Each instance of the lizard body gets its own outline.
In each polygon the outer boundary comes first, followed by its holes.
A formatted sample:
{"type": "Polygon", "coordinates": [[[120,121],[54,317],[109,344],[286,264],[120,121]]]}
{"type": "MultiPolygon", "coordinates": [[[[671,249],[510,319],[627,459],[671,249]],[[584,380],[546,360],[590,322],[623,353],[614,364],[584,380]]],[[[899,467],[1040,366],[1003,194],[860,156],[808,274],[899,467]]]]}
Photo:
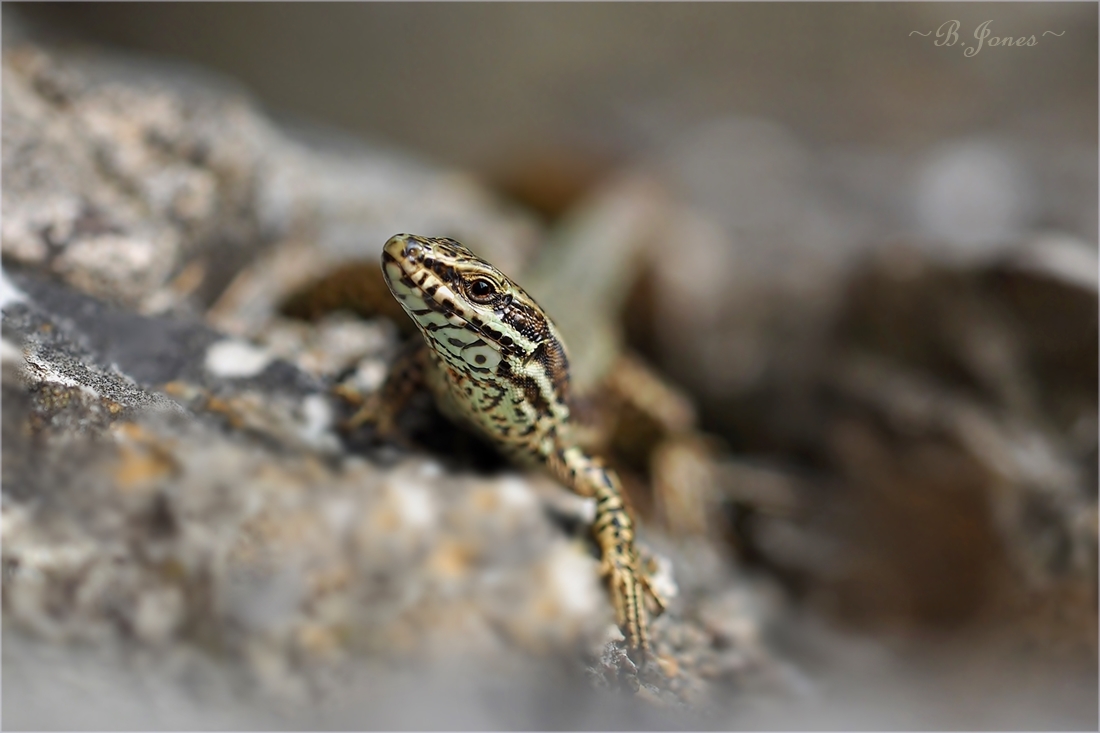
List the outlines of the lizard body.
{"type": "Polygon", "coordinates": [[[596,499],[596,516],[591,530],[602,552],[602,572],[606,575],[617,621],[624,634],[630,654],[645,656],[649,650],[645,602],[647,598],[660,610],[664,604],[641,571],[634,539],[634,524],[624,504],[617,474],[580,447],[570,413],[568,356],[555,325],[526,292],[498,270],[456,241],[402,234],[392,237],[383,248],[382,270],[389,289],[420,330],[428,347],[420,356],[425,380],[443,413],[478,430],[509,457],[521,464],[539,466],[578,494],[596,499]]]}

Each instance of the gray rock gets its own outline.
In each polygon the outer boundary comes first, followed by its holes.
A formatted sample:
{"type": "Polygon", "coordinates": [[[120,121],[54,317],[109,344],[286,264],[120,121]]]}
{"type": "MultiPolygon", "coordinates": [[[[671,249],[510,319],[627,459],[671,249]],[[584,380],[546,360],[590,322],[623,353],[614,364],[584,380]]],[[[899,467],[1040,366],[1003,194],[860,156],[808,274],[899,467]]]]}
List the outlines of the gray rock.
{"type": "Polygon", "coordinates": [[[979,259],[989,251],[996,252],[1017,239],[1032,226],[1036,209],[1033,177],[1010,146],[979,139],[949,143],[929,152],[919,168],[913,196],[915,220],[921,233],[933,241],[947,241],[948,251],[979,259]]]}
{"type": "Polygon", "coordinates": [[[375,256],[383,241],[398,231],[443,231],[473,242],[513,269],[535,240],[531,222],[518,214],[501,215],[492,199],[467,177],[431,168],[406,157],[322,132],[285,132],[258,112],[249,98],[224,80],[184,66],[108,54],[95,48],[77,47],[61,52],[18,39],[5,50],[3,70],[3,254],[6,262],[50,273],[84,292],[146,312],[205,307],[215,302],[247,263],[276,246],[309,240],[308,267],[293,272],[282,290],[251,301],[267,308],[291,287],[341,261],[375,256]]]}
{"type": "MultiPolygon", "coordinates": [[[[604,686],[646,689],[649,701],[594,695],[584,671],[604,655],[613,616],[591,547],[546,507],[547,481],[513,473],[484,476],[422,455],[359,451],[336,434],[342,407],[329,393],[340,373],[358,365],[363,382],[376,387],[398,335],[393,327],[329,320],[292,324],[275,312],[279,301],[307,278],[343,261],[368,257],[396,230],[432,231],[472,240],[506,269],[525,258],[537,232],[524,216],[503,212],[471,180],[339,139],[281,133],[232,88],[193,73],[96,51],[46,49],[23,41],[4,56],[3,331],[3,603],[6,667],[23,675],[26,685],[5,686],[4,712],[23,727],[315,727],[408,726],[672,726],[686,699],[701,705],[726,693],[694,670],[716,638],[676,609],[658,623],[692,641],[669,650],[665,664],[679,679],[663,690],[621,682],[613,669],[604,686]],[[425,695],[446,700],[443,710],[420,710],[425,695]],[[501,695],[503,704],[470,703],[478,695],[501,695]]],[[[759,637],[749,634],[746,655],[765,668],[771,659],[759,637]]]]}

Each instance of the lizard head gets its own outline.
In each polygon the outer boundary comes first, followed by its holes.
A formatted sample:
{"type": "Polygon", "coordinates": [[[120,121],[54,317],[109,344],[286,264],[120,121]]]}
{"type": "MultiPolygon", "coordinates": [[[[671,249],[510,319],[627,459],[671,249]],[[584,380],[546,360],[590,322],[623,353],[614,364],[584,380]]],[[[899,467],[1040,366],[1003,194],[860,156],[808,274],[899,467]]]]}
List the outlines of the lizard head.
{"type": "Polygon", "coordinates": [[[453,239],[423,237],[400,233],[387,241],[382,252],[382,270],[389,288],[435,350],[447,352],[465,361],[475,370],[493,369],[504,356],[516,357],[515,362],[522,363],[535,359],[546,364],[548,373],[564,382],[567,378],[568,366],[564,350],[553,323],[527,293],[499,270],[453,239]]]}

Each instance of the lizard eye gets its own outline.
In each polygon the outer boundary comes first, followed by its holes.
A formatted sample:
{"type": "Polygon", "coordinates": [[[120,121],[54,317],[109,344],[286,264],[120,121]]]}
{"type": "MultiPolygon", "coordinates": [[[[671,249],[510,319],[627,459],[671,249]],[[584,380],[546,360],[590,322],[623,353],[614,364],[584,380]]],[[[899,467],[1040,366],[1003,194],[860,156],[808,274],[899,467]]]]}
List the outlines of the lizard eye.
{"type": "Polygon", "coordinates": [[[471,299],[476,302],[483,303],[489,302],[496,294],[496,287],[490,280],[483,278],[479,278],[472,281],[467,287],[467,291],[471,299]]]}

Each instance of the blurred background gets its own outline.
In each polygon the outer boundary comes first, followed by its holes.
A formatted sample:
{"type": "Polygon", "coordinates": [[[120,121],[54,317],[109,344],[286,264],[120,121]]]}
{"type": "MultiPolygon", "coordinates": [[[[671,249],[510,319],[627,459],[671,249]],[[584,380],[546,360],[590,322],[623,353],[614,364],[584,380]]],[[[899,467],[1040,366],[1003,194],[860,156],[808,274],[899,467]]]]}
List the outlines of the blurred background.
{"type": "MultiPolygon", "coordinates": [[[[741,719],[751,726],[945,725],[1078,727],[1096,724],[1097,602],[1097,7],[1082,3],[636,4],[385,4],[56,3],[20,6],[15,31],[5,11],[5,38],[28,32],[64,44],[92,43],[214,73],[295,134],[354,139],[425,165],[463,172],[532,223],[507,257],[524,269],[569,238],[559,227],[619,191],[638,226],[630,268],[615,297],[622,340],[692,398],[702,429],[718,441],[719,535],[747,571],[780,587],[789,616],[769,628],[769,643],[828,681],[837,717],[741,719]],[[634,176],[661,188],[659,204],[620,181],[634,176]],[[1033,45],[994,45],[990,40],[1033,38],[1033,45]],[[862,705],[868,718],[848,718],[848,703],[862,705]]],[[[209,307],[223,292],[225,282],[202,297],[209,307]]]]}
{"type": "MultiPolygon", "coordinates": [[[[492,176],[527,178],[531,167],[560,166],[559,175],[592,176],[697,135],[701,125],[731,116],[769,119],[815,150],[850,146],[870,157],[876,150],[908,155],[943,142],[981,133],[1081,148],[1083,169],[1095,140],[1096,106],[1095,32],[1090,8],[1077,4],[787,4],[449,5],[445,4],[313,5],[288,3],[268,7],[243,4],[138,5],[64,3],[25,8],[29,18],[126,48],[195,62],[236,79],[272,112],[307,117],[368,138],[399,145],[445,163],[492,176]],[[992,36],[1037,37],[1035,47],[987,47],[966,59],[963,44],[975,45],[974,30],[987,19],[992,36]],[[937,48],[935,31],[950,20],[959,20],[959,44],[937,48]]],[[[1095,234],[1095,216],[1073,224],[1095,234]]]]}

